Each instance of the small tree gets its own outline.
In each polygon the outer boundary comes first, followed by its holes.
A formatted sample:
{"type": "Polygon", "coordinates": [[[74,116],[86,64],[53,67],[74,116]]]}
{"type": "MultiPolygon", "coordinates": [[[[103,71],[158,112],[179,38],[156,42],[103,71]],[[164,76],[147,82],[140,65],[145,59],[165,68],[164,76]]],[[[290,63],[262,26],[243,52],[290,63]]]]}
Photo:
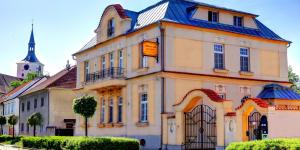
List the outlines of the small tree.
{"type": "Polygon", "coordinates": [[[9,115],[8,122],[13,128],[13,139],[15,136],[15,129],[14,128],[18,121],[18,117],[14,115],[11,115],[10,117],[9,115]]]}
{"type": "Polygon", "coordinates": [[[289,82],[290,82],[292,83],[291,88],[296,92],[300,93],[300,85],[299,81],[300,79],[299,75],[296,74],[293,70],[291,66],[289,66],[288,70],[288,74],[289,82]]]}
{"type": "Polygon", "coordinates": [[[29,82],[33,80],[37,77],[38,77],[38,74],[36,73],[29,73],[27,74],[25,79],[21,81],[12,81],[10,84],[11,87],[15,88],[20,86],[25,83],[29,82]]]}
{"type": "Polygon", "coordinates": [[[33,136],[36,136],[36,126],[41,126],[43,122],[43,118],[41,114],[39,113],[33,113],[28,119],[28,121],[27,121],[30,126],[33,126],[33,136]]]}
{"type": "Polygon", "coordinates": [[[84,117],[85,121],[85,136],[88,136],[87,126],[88,122],[88,118],[91,118],[94,114],[96,110],[97,103],[94,97],[90,96],[84,96],[73,100],[73,109],[75,113],[79,114],[84,117]]]}
{"type": "Polygon", "coordinates": [[[2,116],[0,116],[0,122],[1,130],[1,134],[3,134],[3,124],[4,126],[7,122],[6,117],[2,116]]]}

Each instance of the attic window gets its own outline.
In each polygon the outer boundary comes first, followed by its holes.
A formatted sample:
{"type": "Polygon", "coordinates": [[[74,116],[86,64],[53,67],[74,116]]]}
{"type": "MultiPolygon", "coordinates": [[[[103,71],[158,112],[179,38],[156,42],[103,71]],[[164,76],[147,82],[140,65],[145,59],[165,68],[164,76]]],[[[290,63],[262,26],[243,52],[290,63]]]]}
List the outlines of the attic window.
{"type": "Polygon", "coordinates": [[[218,12],[208,11],[208,21],[213,22],[219,22],[219,16],[218,12]]]}
{"type": "Polygon", "coordinates": [[[112,20],[111,18],[108,22],[107,33],[108,38],[114,36],[115,30],[115,22],[113,17],[112,20]]]}
{"type": "Polygon", "coordinates": [[[234,22],[234,26],[242,27],[243,25],[243,17],[238,16],[234,16],[234,20],[233,18],[234,22]]]}

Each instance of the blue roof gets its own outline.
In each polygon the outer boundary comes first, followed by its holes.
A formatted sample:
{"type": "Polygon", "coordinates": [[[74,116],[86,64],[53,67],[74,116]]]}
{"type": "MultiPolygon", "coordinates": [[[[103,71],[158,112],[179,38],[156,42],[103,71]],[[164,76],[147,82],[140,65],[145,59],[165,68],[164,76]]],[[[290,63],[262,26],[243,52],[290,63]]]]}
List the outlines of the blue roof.
{"type": "MultiPolygon", "coordinates": [[[[282,41],[287,42],[291,42],[282,38],[260,22],[256,19],[257,15],[250,13],[236,10],[217,6],[191,0],[163,0],[138,12],[133,11],[124,9],[126,16],[132,19],[131,25],[131,29],[127,33],[135,32],[137,30],[152,24],[162,21],[170,22],[203,28],[218,30],[228,32],[246,35],[268,39],[282,41]],[[190,16],[196,11],[198,6],[203,6],[208,7],[230,11],[253,16],[254,21],[258,28],[239,27],[231,25],[220,23],[213,23],[205,20],[195,19],[190,16]]],[[[78,52],[81,52],[94,46],[94,44],[88,48],[83,48],[78,52]]],[[[94,43],[95,45],[98,43],[94,43]]]]}
{"type": "Polygon", "coordinates": [[[283,86],[282,86],[278,84],[270,84],[263,87],[265,88],[261,91],[257,97],[257,98],[266,99],[279,99],[296,100],[300,100],[300,94],[297,93],[290,88],[283,86]]]}
{"type": "Polygon", "coordinates": [[[244,27],[238,27],[231,25],[219,23],[213,23],[205,20],[195,19],[191,18],[191,14],[196,11],[195,6],[200,6],[198,5],[221,9],[231,11],[249,15],[258,16],[253,14],[245,12],[207,4],[190,0],[163,0],[139,12],[135,12],[135,15],[127,15],[133,20],[134,24],[129,32],[133,32],[138,29],[159,21],[165,21],[194,26],[196,27],[212,29],[242,34],[259,37],[274,40],[284,41],[289,42],[279,36],[255,18],[254,21],[257,25],[257,29],[244,27]]]}

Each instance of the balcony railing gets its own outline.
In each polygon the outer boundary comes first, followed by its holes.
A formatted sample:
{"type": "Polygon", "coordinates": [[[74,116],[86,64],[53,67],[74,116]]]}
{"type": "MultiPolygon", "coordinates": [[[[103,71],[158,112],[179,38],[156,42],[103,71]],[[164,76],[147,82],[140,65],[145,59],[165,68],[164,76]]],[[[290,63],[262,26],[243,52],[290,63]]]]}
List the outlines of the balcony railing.
{"type": "Polygon", "coordinates": [[[125,77],[125,69],[123,68],[115,67],[111,67],[113,68],[103,69],[105,70],[100,70],[100,71],[89,74],[86,75],[85,79],[86,83],[94,82],[97,81],[107,79],[124,79],[125,77]]]}

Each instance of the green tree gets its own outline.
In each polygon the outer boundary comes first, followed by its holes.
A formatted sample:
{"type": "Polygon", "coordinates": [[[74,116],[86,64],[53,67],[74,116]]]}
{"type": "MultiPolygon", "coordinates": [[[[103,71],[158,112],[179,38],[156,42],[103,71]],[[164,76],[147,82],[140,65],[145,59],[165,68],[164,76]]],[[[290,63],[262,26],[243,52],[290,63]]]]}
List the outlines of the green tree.
{"type": "Polygon", "coordinates": [[[11,87],[15,88],[25,83],[29,82],[33,80],[37,77],[38,77],[38,74],[36,73],[29,73],[27,74],[25,79],[21,81],[13,81],[10,83],[11,87]]]}
{"type": "Polygon", "coordinates": [[[1,130],[1,134],[3,134],[3,124],[4,126],[7,122],[6,117],[2,116],[0,116],[0,122],[1,130]]]}
{"type": "Polygon", "coordinates": [[[41,114],[39,113],[33,113],[28,119],[27,121],[30,126],[33,126],[33,135],[36,136],[36,126],[41,126],[43,122],[43,118],[41,114]]]}
{"type": "Polygon", "coordinates": [[[18,121],[18,117],[14,115],[11,115],[10,117],[9,115],[8,122],[13,128],[13,139],[15,136],[15,129],[14,128],[18,121]]]}
{"type": "Polygon", "coordinates": [[[73,109],[76,114],[79,114],[84,117],[85,121],[85,136],[88,136],[88,118],[91,118],[94,114],[96,110],[97,103],[94,97],[90,96],[84,96],[73,100],[73,109]]]}
{"type": "Polygon", "coordinates": [[[299,79],[299,75],[297,75],[297,74],[293,72],[293,70],[291,66],[289,66],[288,70],[288,74],[289,82],[290,82],[292,83],[291,88],[295,91],[299,93],[300,93],[300,86],[299,79]]]}

